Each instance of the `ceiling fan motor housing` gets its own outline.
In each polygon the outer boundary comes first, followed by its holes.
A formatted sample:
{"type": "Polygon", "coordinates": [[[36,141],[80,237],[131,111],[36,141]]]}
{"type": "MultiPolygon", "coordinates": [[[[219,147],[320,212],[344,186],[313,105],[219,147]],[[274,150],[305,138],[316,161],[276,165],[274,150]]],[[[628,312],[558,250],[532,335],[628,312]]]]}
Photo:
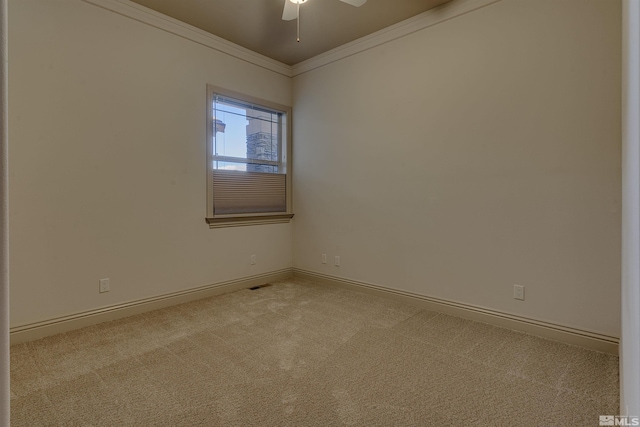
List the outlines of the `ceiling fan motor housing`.
{"type": "MultiPolygon", "coordinates": [[[[307,2],[309,0],[285,0],[284,4],[284,8],[282,18],[283,20],[288,21],[293,20],[299,18],[299,9],[300,5],[307,2]]],[[[359,7],[363,5],[368,0],[339,0],[342,2],[348,4],[352,6],[359,7]]]]}

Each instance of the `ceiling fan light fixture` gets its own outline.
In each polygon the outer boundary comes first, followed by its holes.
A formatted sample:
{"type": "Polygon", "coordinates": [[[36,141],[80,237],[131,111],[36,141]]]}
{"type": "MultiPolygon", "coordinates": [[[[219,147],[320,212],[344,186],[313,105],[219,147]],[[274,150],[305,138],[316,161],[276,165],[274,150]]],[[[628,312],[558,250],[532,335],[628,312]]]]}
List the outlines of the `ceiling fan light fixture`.
{"type": "MultiPolygon", "coordinates": [[[[300,5],[307,2],[309,0],[285,0],[284,4],[284,8],[283,12],[282,19],[286,21],[297,20],[297,42],[301,41],[300,40],[300,5]]],[[[359,7],[363,5],[368,0],[339,0],[342,2],[348,4],[352,6],[359,7]]]]}

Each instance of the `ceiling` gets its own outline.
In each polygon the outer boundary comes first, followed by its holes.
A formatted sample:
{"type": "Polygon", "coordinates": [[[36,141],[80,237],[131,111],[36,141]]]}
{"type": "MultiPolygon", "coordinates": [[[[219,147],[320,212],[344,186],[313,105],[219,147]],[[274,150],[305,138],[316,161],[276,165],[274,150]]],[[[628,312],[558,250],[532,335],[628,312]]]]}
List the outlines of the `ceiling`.
{"type": "Polygon", "coordinates": [[[310,0],[300,7],[300,42],[296,43],[296,20],[286,21],[281,20],[285,0],[130,0],[136,3],[196,27],[244,47],[286,64],[293,65],[344,44],[382,29],[445,3],[450,0],[369,0],[362,6],[357,8],[336,0],[310,0]]]}

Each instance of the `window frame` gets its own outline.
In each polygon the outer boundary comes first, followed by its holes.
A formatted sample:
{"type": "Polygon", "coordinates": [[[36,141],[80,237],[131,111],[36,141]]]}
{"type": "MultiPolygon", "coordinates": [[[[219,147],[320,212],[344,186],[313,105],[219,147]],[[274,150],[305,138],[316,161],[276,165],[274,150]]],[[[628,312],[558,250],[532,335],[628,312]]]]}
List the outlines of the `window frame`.
{"type": "MultiPolygon", "coordinates": [[[[288,223],[294,215],[292,211],[292,140],[291,136],[292,132],[291,107],[208,84],[207,86],[206,149],[207,176],[206,221],[210,228],[242,226],[281,223],[288,223]],[[240,102],[281,113],[282,117],[279,129],[278,139],[279,155],[280,160],[278,166],[284,170],[285,182],[286,212],[263,213],[223,214],[214,215],[214,200],[213,177],[215,170],[213,166],[215,153],[213,143],[215,135],[213,117],[213,103],[215,95],[218,95],[236,100],[240,102]]],[[[250,164],[252,159],[247,158],[245,163],[250,164]]]]}

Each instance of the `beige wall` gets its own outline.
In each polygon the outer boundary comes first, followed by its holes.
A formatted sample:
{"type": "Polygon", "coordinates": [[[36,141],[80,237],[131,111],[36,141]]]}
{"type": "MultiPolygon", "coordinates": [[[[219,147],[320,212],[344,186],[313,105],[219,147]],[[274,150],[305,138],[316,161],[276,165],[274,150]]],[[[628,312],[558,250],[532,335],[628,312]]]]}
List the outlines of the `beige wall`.
{"type": "Polygon", "coordinates": [[[620,333],[621,63],[621,4],[617,1],[587,0],[505,0],[317,69],[294,78],[294,267],[482,307],[617,337],[620,333]],[[321,253],[341,256],[342,267],[321,264],[321,253]],[[513,284],[526,285],[525,302],[513,298],[513,284]]]}
{"type": "Polygon", "coordinates": [[[206,83],[212,84],[284,104],[291,104],[291,79],[79,0],[11,0],[9,5],[10,73],[10,133],[11,322],[14,326],[171,292],[291,267],[291,224],[209,230],[205,222],[206,163],[205,128],[206,83]],[[111,293],[98,294],[98,279],[111,278],[111,293]],[[249,265],[250,254],[257,254],[257,266],[249,265]]]}
{"type": "Polygon", "coordinates": [[[640,3],[634,0],[624,0],[623,5],[623,170],[622,257],[622,330],[620,354],[620,414],[627,415],[640,414],[640,329],[640,124],[638,119],[640,115],[640,3]]]}
{"type": "Polygon", "coordinates": [[[620,2],[595,0],[505,0],[299,76],[291,79],[79,0],[12,0],[10,4],[11,272],[12,326],[289,267],[293,266],[611,335],[620,335],[620,2]],[[205,85],[209,83],[283,104],[294,104],[295,224],[209,230],[205,223],[205,85]],[[342,256],[342,267],[320,264],[320,253],[342,256]],[[526,285],[526,302],[512,300],[512,285],[526,285]],[[97,294],[98,278],[111,277],[111,293],[97,294]],[[258,265],[248,265],[251,253],[257,254],[258,265]]]}
{"type": "Polygon", "coordinates": [[[0,0],[0,144],[0,312],[0,371],[0,425],[10,425],[10,360],[9,347],[10,343],[9,334],[9,276],[8,272],[9,264],[8,215],[8,125],[8,32],[7,27],[8,9],[6,0],[0,0]]]}

